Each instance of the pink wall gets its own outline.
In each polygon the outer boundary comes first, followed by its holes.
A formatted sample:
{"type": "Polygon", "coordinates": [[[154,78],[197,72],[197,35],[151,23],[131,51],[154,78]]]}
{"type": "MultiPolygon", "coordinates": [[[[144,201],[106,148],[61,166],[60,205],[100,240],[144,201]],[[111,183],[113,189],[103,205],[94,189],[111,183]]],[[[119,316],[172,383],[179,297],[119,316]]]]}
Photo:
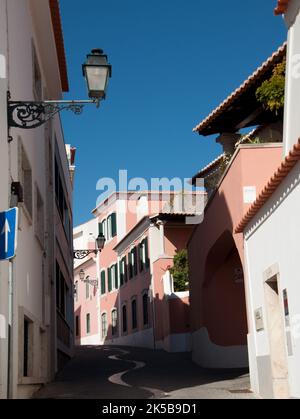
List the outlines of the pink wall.
{"type": "MultiPolygon", "coordinates": [[[[234,228],[250,205],[243,204],[243,186],[257,186],[257,194],[281,161],[282,148],[264,144],[263,146],[255,146],[240,149],[228,172],[215,195],[207,206],[203,223],[196,227],[188,245],[190,274],[191,306],[191,313],[192,327],[194,332],[204,326],[208,328],[214,343],[218,343],[227,346],[245,343],[245,336],[247,332],[246,315],[244,292],[238,284],[228,282],[227,285],[223,282],[227,275],[232,278],[233,274],[229,262],[221,261],[222,257],[226,258],[226,252],[231,250],[235,245],[243,267],[243,234],[233,234],[234,228]],[[220,270],[215,272],[211,277],[208,272],[209,256],[211,249],[219,255],[220,270]],[[224,334],[224,315],[228,325],[234,316],[238,317],[239,321],[235,323],[235,327],[230,331],[228,326],[224,334]],[[227,238],[224,243],[221,238],[226,231],[233,243],[227,238]],[[235,312],[230,312],[230,306],[235,305],[235,312]]],[[[216,259],[216,255],[212,255],[212,259],[216,259]]],[[[236,259],[233,266],[237,265],[236,259]]]]}
{"type": "Polygon", "coordinates": [[[167,224],[165,226],[165,250],[166,254],[174,256],[177,251],[187,248],[187,243],[192,233],[194,226],[186,225],[181,224],[176,226],[167,224]]]}
{"type": "MultiPolygon", "coordinates": [[[[76,305],[76,314],[81,316],[81,337],[86,339],[86,313],[91,313],[91,335],[98,332],[99,344],[102,340],[101,315],[106,312],[108,327],[105,342],[113,343],[116,338],[127,337],[133,333],[145,331],[153,326],[153,308],[151,304],[152,298],[148,299],[148,324],[144,325],[143,312],[143,295],[148,292],[151,284],[151,265],[140,273],[139,262],[137,275],[130,279],[128,274],[128,281],[118,288],[108,292],[108,280],[107,269],[118,262],[118,255],[114,249],[118,243],[118,235],[105,244],[104,249],[98,255],[98,265],[101,271],[104,270],[106,275],[106,292],[103,296],[99,291],[98,302],[96,296],[91,300],[85,301],[85,285],[80,283],[80,301],[76,305]],[[132,321],[131,304],[134,297],[137,302],[137,328],[132,330],[132,321]],[[116,334],[112,335],[112,309],[118,309],[118,329],[116,334]],[[127,308],[127,332],[123,334],[122,321],[122,308],[124,304],[127,308]],[[97,322],[100,318],[99,328],[97,322]]],[[[179,223],[166,223],[165,228],[165,249],[170,257],[169,259],[159,259],[153,266],[153,280],[156,296],[154,300],[156,316],[156,338],[160,340],[172,333],[183,333],[187,331],[188,325],[188,299],[183,302],[179,299],[166,304],[163,286],[162,277],[173,262],[173,257],[177,249],[185,248],[194,226],[185,226],[179,223]],[[174,317],[170,323],[170,316],[174,317]]],[[[126,215],[123,219],[126,235],[136,226],[139,220],[136,212],[137,206],[137,201],[131,201],[127,204],[126,215]]],[[[128,265],[128,254],[133,247],[137,247],[144,238],[148,237],[149,257],[150,257],[151,244],[148,231],[131,242],[120,257],[126,256],[128,265]]],[[[98,222],[102,222],[110,214],[117,211],[119,207],[112,199],[108,207],[100,209],[97,215],[98,222]]],[[[151,215],[158,214],[165,205],[165,200],[155,198],[154,202],[150,201],[148,210],[151,215]]],[[[92,269],[85,268],[87,274],[93,278],[97,278],[95,262],[92,269]]],[[[98,277],[100,278],[100,271],[98,277]]]]}
{"type": "Polygon", "coordinates": [[[75,322],[78,315],[80,319],[80,337],[75,336],[76,343],[79,344],[80,342],[80,338],[86,338],[89,336],[96,335],[98,332],[97,302],[97,288],[90,286],[89,289],[90,296],[87,300],[86,295],[86,284],[79,280],[79,270],[84,269],[86,276],[90,276],[91,279],[96,279],[97,277],[96,263],[94,261],[92,256],[88,261],[79,267],[75,272],[74,279],[74,283],[78,282],[78,302],[76,297],[74,301],[75,317],[75,322]],[[89,312],[90,316],[90,321],[91,329],[89,334],[87,333],[86,326],[86,316],[89,312]]]}

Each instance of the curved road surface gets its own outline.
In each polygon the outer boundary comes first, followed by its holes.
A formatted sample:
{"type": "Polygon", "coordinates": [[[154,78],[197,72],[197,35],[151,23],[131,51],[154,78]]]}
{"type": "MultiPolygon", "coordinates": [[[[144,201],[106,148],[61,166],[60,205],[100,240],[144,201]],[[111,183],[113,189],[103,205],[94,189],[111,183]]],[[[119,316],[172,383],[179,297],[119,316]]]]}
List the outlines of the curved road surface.
{"type": "Polygon", "coordinates": [[[170,354],[163,351],[154,351],[146,349],[121,347],[105,347],[80,347],[76,349],[74,357],[57,377],[56,381],[46,386],[36,394],[34,398],[49,399],[194,399],[210,399],[255,398],[249,391],[249,379],[246,371],[205,371],[191,362],[189,354],[170,354]]]}

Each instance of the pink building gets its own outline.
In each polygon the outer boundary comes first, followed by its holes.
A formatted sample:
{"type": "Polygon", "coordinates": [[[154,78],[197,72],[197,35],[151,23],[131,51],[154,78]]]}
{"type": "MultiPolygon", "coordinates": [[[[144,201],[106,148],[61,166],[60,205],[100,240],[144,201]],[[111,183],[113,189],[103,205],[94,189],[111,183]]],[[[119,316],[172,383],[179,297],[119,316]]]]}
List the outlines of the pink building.
{"type": "Polygon", "coordinates": [[[287,46],[283,45],[234,92],[203,121],[194,130],[203,136],[218,134],[217,141],[223,148],[223,154],[194,176],[193,181],[199,178],[204,178],[209,198],[205,210],[204,222],[196,227],[188,244],[188,251],[190,270],[192,344],[193,359],[203,367],[216,368],[239,368],[248,366],[248,351],[247,347],[248,333],[247,308],[249,296],[245,294],[244,277],[245,268],[243,235],[235,232],[235,226],[256,199],[257,194],[268,180],[270,175],[280,163],[282,154],[282,115],[273,113],[265,109],[256,99],[256,90],[270,77],[275,66],[284,60],[287,46]],[[255,127],[246,135],[238,132],[246,127],[255,127]]]}
{"type": "Polygon", "coordinates": [[[184,212],[176,213],[171,208],[170,202],[177,199],[174,193],[167,195],[147,192],[138,194],[133,193],[115,193],[99,205],[93,212],[96,219],[90,222],[93,227],[87,230],[84,238],[95,237],[95,220],[100,232],[106,236],[106,242],[104,248],[97,258],[89,257],[75,269],[75,283],[79,284],[75,303],[77,344],[110,344],[157,348],[163,348],[169,351],[190,351],[189,292],[176,292],[169,269],[172,265],[175,252],[185,248],[195,225],[186,224],[186,216],[184,212]],[[92,288],[89,293],[85,284],[80,284],[79,273],[83,266],[87,276],[98,279],[100,286],[92,288]]]}

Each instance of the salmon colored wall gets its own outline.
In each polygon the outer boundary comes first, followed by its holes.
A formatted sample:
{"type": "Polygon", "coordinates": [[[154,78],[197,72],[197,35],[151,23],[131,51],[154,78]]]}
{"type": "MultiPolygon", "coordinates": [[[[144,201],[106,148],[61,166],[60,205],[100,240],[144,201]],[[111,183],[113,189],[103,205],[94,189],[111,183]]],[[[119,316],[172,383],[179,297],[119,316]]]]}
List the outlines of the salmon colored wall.
{"type": "Polygon", "coordinates": [[[154,285],[155,297],[155,337],[157,341],[161,341],[170,334],[187,333],[190,331],[190,310],[189,299],[188,297],[182,298],[167,298],[164,293],[163,281],[162,279],[170,267],[173,266],[173,258],[168,258],[166,259],[160,259],[155,262],[153,266],[154,285]]]}
{"type": "Polygon", "coordinates": [[[153,263],[153,269],[154,285],[154,289],[155,299],[154,297],[155,305],[155,335],[156,341],[163,340],[169,333],[170,328],[169,325],[169,319],[168,306],[165,301],[164,297],[165,297],[164,293],[163,282],[162,278],[166,273],[169,266],[172,266],[173,262],[172,258],[167,259],[159,259],[153,263]]]}
{"type": "MultiPolygon", "coordinates": [[[[248,209],[249,205],[243,203],[243,186],[257,186],[257,194],[281,162],[282,148],[269,145],[259,146],[240,149],[228,172],[215,195],[206,208],[204,221],[196,227],[188,244],[190,279],[190,292],[192,329],[195,331],[204,326],[209,326],[213,333],[214,342],[224,341],[224,325],[220,322],[213,327],[209,321],[210,313],[214,319],[214,307],[212,307],[211,298],[206,302],[202,288],[205,280],[206,261],[210,251],[224,232],[228,231],[233,238],[243,266],[243,234],[233,234],[234,228],[248,209]]],[[[223,304],[219,307],[220,313],[225,313],[227,305],[222,303],[222,297],[217,301],[223,304]]],[[[227,291],[227,299],[231,289],[224,287],[223,292],[227,291]]],[[[234,335],[229,338],[233,343],[237,340],[234,335]]],[[[236,295],[235,301],[239,300],[240,295],[236,295]]],[[[212,295],[212,290],[207,295],[212,295]]]]}
{"type": "MultiPolygon", "coordinates": [[[[152,326],[152,321],[151,310],[149,302],[149,310],[148,314],[149,318],[149,324],[146,326],[143,325],[143,312],[142,299],[144,292],[148,290],[151,282],[150,270],[148,269],[140,272],[138,268],[138,274],[130,280],[128,275],[128,282],[126,283],[118,290],[113,291],[101,297],[101,313],[107,312],[108,316],[108,332],[107,339],[119,337],[119,334],[112,336],[111,329],[111,311],[114,307],[118,309],[119,319],[122,323],[121,317],[123,304],[127,305],[127,335],[133,332],[132,328],[132,323],[131,302],[133,297],[136,297],[137,303],[137,314],[138,328],[134,332],[141,331],[152,326]]],[[[109,264],[116,263],[117,259],[117,254],[109,247],[101,257],[102,262],[100,266],[109,266],[109,264]]],[[[131,246],[137,246],[142,239],[140,239],[133,242],[131,246]]],[[[131,247],[123,254],[127,256],[127,262],[128,260],[128,254],[131,248],[131,247]]],[[[147,236],[147,234],[143,236],[143,238],[147,236]]]]}
{"type": "Polygon", "coordinates": [[[183,225],[175,226],[169,226],[166,223],[165,228],[165,251],[167,255],[171,256],[175,255],[176,251],[181,250],[187,248],[187,244],[190,237],[195,226],[181,226],[183,225]]]}
{"type": "Polygon", "coordinates": [[[190,330],[190,306],[189,297],[181,298],[169,299],[170,327],[170,332],[174,334],[184,333],[188,333],[190,330]]]}
{"type": "Polygon", "coordinates": [[[213,275],[207,275],[207,283],[205,283],[203,290],[203,301],[205,301],[204,310],[204,322],[212,341],[216,344],[221,346],[242,345],[247,345],[247,318],[245,300],[244,282],[235,282],[235,268],[242,268],[241,262],[237,250],[230,255],[220,267],[218,267],[218,260],[216,260],[216,269],[211,274],[213,275]]]}
{"type": "MultiPolygon", "coordinates": [[[[105,270],[106,276],[106,294],[100,297],[100,310],[99,303],[95,298],[90,302],[85,302],[84,295],[80,290],[80,302],[77,306],[77,313],[80,313],[82,322],[81,329],[81,337],[86,337],[85,330],[85,315],[87,311],[91,313],[91,334],[97,333],[98,323],[100,317],[99,343],[102,339],[101,326],[101,315],[106,312],[107,316],[108,330],[106,340],[110,341],[122,336],[122,310],[123,304],[127,305],[127,335],[150,328],[153,324],[153,308],[150,304],[149,300],[148,310],[149,325],[143,325],[143,311],[142,298],[145,292],[149,290],[151,283],[151,275],[150,268],[140,273],[138,268],[138,274],[117,290],[114,290],[108,293],[108,283],[107,268],[118,262],[118,256],[114,249],[117,244],[118,238],[117,236],[105,244],[104,248],[101,253],[98,253],[97,259],[98,266],[100,270],[97,276],[96,267],[96,263],[94,263],[93,272],[89,274],[93,279],[97,277],[101,279],[100,272],[105,270]],[[131,317],[131,303],[134,296],[137,300],[137,314],[138,328],[133,331],[131,317]],[[111,313],[115,307],[118,311],[118,333],[112,336],[112,324],[111,313]]],[[[166,272],[168,267],[172,265],[173,259],[176,249],[184,248],[192,230],[191,226],[180,226],[170,228],[167,223],[165,233],[167,237],[166,241],[169,255],[172,257],[168,259],[162,259],[156,262],[153,267],[153,281],[156,294],[155,303],[156,316],[157,337],[164,337],[170,334],[170,325],[169,320],[170,314],[174,315],[175,319],[173,323],[175,332],[178,333],[186,330],[186,303],[181,308],[178,301],[170,303],[170,312],[168,306],[164,302],[164,292],[163,288],[162,277],[166,272]]],[[[137,223],[136,202],[132,201],[127,205],[126,218],[126,233],[128,234],[137,223]]],[[[101,213],[97,215],[98,222],[102,222],[111,212],[116,212],[118,207],[116,202],[112,202],[109,206],[104,209],[100,207],[101,213]]],[[[161,199],[149,202],[149,210],[152,215],[157,213],[163,209],[166,201],[161,199]]],[[[146,231],[143,236],[135,240],[124,252],[121,256],[126,255],[128,260],[128,254],[132,247],[137,245],[150,233],[146,231]]],[[[149,251],[152,248],[149,242],[149,251]]]]}
{"type": "MultiPolygon", "coordinates": [[[[97,291],[95,287],[89,286],[90,298],[86,299],[86,284],[79,280],[79,270],[84,269],[86,276],[90,276],[91,279],[97,279],[96,264],[91,256],[89,261],[82,265],[76,272],[74,278],[75,284],[78,280],[79,297],[77,302],[75,297],[74,306],[75,312],[75,316],[79,315],[80,319],[80,337],[84,338],[91,335],[96,335],[98,332],[98,320],[96,307],[97,303],[97,291]],[[89,334],[87,334],[86,329],[86,316],[89,312],[90,316],[90,320],[91,330],[89,334]]],[[[77,343],[79,338],[75,336],[77,343]]]]}

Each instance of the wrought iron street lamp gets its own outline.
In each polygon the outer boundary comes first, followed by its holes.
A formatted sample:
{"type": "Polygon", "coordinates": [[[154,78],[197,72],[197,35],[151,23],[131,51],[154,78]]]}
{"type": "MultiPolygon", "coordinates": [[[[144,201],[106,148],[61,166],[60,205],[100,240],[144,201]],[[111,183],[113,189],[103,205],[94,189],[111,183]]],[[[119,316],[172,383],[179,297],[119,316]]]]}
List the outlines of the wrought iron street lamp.
{"type": "Polygon", "coordinates": [[[106,240],[103,234],[102,233],[96,238],[95,243],[95,249],[75,250],[74,251],[74,259],[76,259],[81,260],[85,258],[89,255],[93,253],[96,255],[103,250],[105,243],[106,240]]]}
{"type": "MultiPolygon", "coordinates": [[[[83,67],[83,73],[87,83],[90,100],[77,100],[67,101],[63,100],[55,101],[50,100],[42,101],[12,101],[10,92],[7,93],[7,103],[8,129],[10,132],[10,128],[33,129],[41,126],[63,110],[68,110],[77,115],[81,114],[85,104],[95,104],[98,108],[100,105],[100,101],[105,99],[108,81],[112,74],[112,67],[108,62],[106,57],[101,49],[95,49],[87,56],[87,60],[83,67]]],[[[9,132],[8,140],[12,142],[12,138],[9,132]]]]}
{"type": "Polygon", "coordinates": [[[109,63],[108,65],[107,56],[103,54],[103,50],[99,49],[94,49],[91,54],[87,55],[87,62],[83,66],[83,74],[86,79],[88,88],[88,93],[90,98],[93,99],[100,100],[105,98],[109,78],[111,77],[112,72],[112,68],[109,63]]]}
{"type": "Polygon", "coordinates": [[[90,279],[90,277],[89,276],[85,276],[85,272],[82,268],[81,271],[79,273],[79,277],[81,281],[92,286],[97,287],[98,287],[98,280],[94,280],[90,279]]]}

